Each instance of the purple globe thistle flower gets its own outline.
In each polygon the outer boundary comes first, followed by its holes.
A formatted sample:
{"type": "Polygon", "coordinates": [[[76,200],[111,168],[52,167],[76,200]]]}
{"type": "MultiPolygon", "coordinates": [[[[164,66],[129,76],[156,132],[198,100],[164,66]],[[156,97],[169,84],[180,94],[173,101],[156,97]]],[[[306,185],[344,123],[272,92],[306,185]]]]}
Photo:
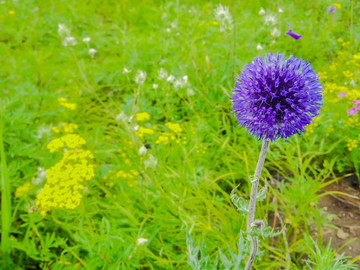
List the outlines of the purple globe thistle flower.
{"type": "Polygon", "coordinates": [[[255,57],[252,63],[245,65],[241,73],[236,79],[236,84],[232,91],[232,96],[231,100],[233,108],[233,112],[239,123],[239,125],[247,129],[250,134],[260,139],[270,139],[272,142],[278,138],[286,138],[297,133],[299,134],[305,131],[305,127],[311,123],[312,118],[318,115],[322,104],[322,86],[319,81],[319,78],[313,70],[310,64],[301,59],[291,56],[285,60],[283,54],[267,54],[265,58],[255,57]]]}

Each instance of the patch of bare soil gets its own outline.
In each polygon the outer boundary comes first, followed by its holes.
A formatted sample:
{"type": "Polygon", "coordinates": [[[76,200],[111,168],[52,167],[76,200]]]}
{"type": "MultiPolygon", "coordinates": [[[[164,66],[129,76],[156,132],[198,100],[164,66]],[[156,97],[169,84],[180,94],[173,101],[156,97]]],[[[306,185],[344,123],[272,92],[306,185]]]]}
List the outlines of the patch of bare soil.
{"type": "MultiPolygon", "coordinates": [[[[332,193],[321,197],[319,201],[319,207],[323,209],[325,214],[331,214],[337,217],[330,222],[338,228],[327,228],[322,231],[324,243],[326,245],[331,237],[331,245],[333,249],[338,249],[351,240],[356,239],[354,241],[344,247],[339,253],[345,253],[345,255],[354,258],[360,255],[360,192],[358,187],[354,188],[349,181],[343,179],[336,182],[332,183],[325,188],[325,192],[329,192],[336,191],[336,193],[332,193]]],[[[360,270],[360,259],[356,263],[358,264],[360,270]]]]}

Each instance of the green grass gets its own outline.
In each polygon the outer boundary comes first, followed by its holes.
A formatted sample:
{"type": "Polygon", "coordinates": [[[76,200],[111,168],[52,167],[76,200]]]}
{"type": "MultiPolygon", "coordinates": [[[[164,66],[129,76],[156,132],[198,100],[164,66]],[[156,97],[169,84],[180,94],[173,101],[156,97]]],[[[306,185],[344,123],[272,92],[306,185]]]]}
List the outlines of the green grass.
{"type": "Polygon", "coordinates": [[[6,263],[6,254],[9,250],[13,269],[75,269],[187,269],[186,228],[196,242],[204,239],[212,262],[218,254],[218,247],[229,257],[228,247],[236,252],[240,230],[246,230],[246,221],[231,203],[230,191],[240,183],[238,196],[247,198],[249,193],[248,175],[253,175],[261,144],[237,124],[231,113],[230,94],[236,74],[257,55],[273,52],[292,54],[312,63],[316,72],[327,72],[328,79],[323,79],[325,102],[319,119],[307,134],[271,143],[263,173],[271,184],[265,201],[257,204],[256,219],[268,219],[269,214],[277,212],[287,225],[286,232],[275,241],[267,239],[259,241],[263,256],[255,262],[254,269],[279,269],[290,265],[292,269],[303,269],[306,263],[324,261],[329,257],[328,264],[337,263],[333,251],[319,245],[319,251],[308,236],[314,224],[317,231],[330,224],[316,205],[319,198],[318,192],[329,178],[357,172],[358,150],[348,151],[348,139],[359,140],[359,119],[350,126],[345,125],[350,117],[345,113],[360,91],[346,84],[354,98],[341,99],[336,97],[339,87],[350,81],[342,72],[350,70],[359,86],[359,62],[346,64],[353,55],[358,54],[360,26],[357,20],[360,8],[356,1],[343,1],[333,20],[326,12],[327,1],[236,1],[223,1],[222,5],[229,6],[234,22],[234,29],[221,34],[213,13],[219,1],[34,1],[8,1],[0,5],[0,21],[3,26],[0,38],[1,63],[0,68],[0,95],[3,106],[3,126],[2,179],[12,186],[2,185],[2,191],[12,194],[12,219],[9,214],[11,204],[2,193],[2,261],[6,263]],[[60,134],[46,131],[62,122],[75,123],[80,127],[75,132],[87,140],[85,147],[94,154],[97,165],[94,178],[84,183],[87,188],[79,207],[73,210],[53,209],[43,218],[35,207],[36,192],[45,184],[31,184],[28,192],[15,198],[15,189],[37,178],[38,167],[50,168],[60,160],[62,153],[51,154],[45,145],[60,134]],[[137,125],[155,129],[155,134],[139,138],[134,131],[135,119],[130,123],[115,119],[122,112],[129,116],[139,112],[149,112],[151,119],[137,125]],[[169,132],[166,122],[178,122],[183,130],[181,136],[187,143],[156,144],[161,132],[169,132]],[[261,7],[276,14],[281,35],[272,44],[271,27],[264,24],[263,19],[258,13],[261,7]],[[188,76],[188,87],[175,89],[171,83],[157,79],[160,67],[177,78],[188,76]],[[71,48],[62,46],[62,39],[57,32],[59,22],[69,27],[78,44],[71,48]],[[128,172],[133,169],[141,174],[135,179],[122,179],[111,173],[121,170],[128,172]],[[57,100],[61,96],[78,105],[75,112],[61,107],[57,100]],[[304,37],[296,41],[285,35],[287,23],[304,37]],[[141,87],[133,81],[137,70],[147,71],[147,78],[141,87]],[[151,155],[158,161],[155,167],[146,167],[144,163],[151,155]],[[149,152],[143,156],[138,154],[138,149],[145,144],[149,152]],[[97,49],[94,59],[88,55],[88,47],[97,49]],[[139,238],[149,239],[144,245],[135,245],[139,238]],[[81,41],[86,36],[92,37],[89,46],[81,41]],[[257,43],[263,44],[264,50],[256,51],[257,43]],[[335,71],[330,68],[332,63],[339,63],[335,71]],[[344,46],[337,38],[351,42],[344,46]],[[123,74],[123,67],[130,69],[131,73],[123,74]],[[283,7],[284,13],[277,13],[277,7],[283,7]],[[331,90],[330,83],[336,84],[335,90],[331,90]]]}

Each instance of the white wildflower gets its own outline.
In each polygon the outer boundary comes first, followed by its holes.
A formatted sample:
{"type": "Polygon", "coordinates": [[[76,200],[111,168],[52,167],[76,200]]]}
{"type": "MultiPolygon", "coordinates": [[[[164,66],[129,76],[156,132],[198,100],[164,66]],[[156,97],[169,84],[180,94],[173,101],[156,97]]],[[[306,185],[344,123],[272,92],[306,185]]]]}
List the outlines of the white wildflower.
{"type": "Polygon", "coordinates": [[[135,132],[139,130],[139,125],[137,124],[136,123],[133,127],[133,131],[135,132]]]}
{"type": "Polygon", "coordinates": [[[155,169],[157,164],[157,160],[154,156],[150,154],[148,159],[144,161],[145,168],[148,168],[155,169]]]}
{"type": "Polygon", "coordinates": [[[281,13],[283,13],[284,12],[282,8],[278,8],[278,12],[281,13]]]}
{"type": "Polygon", "coordinates": [[[175,89],[176,90],[180,88],[182,88],[182,80],[180,79],[175,79],[173,82],[173,86],[175,89]]]}
{"type": "Polygon", "coordinates": [[[81,40],[85,43],[89,43],[91,40],[91,38],[89,37],[85,37],[81,40]]]}
{"type": "Polygon", "coordinates": [[[175,76],[171,75],[169,75],[166,79],[167,82],[174,82],[176,80],[175,76]]]}
{"type": "Polygon", "coordinates": [[[138,70],[136,74],[135,79],[134,79],[137,84],[142,85],[143,85],[146,79],[147,74],[146,73],[145,71],[139,70],[138,70]]]}
{"type": "Polygon", "coordinates": [[[279,37],[281,33],[277,28],[275,28],[271,30],[271,35],[274,37],[279,37]]]}
{"type": "Polygon", "coordinates": [[[97,50],[93,48],[89,48],[88,52],[91,57],[93,58],[95,54],[97,51],[97,50]]]}
{"type": "Polygon", "coordinates": [[[137,247],[138,246],[143,245],[147,242],[148,242],[148,239],[144,238],[138,238],[136,242],[137,247]]]}
{"type": "Polygon", "coordinates": [[[188,76],[186,75],[181,78],[179,79],[174,79],[173,82],[173,86],[176,90],[180,88],[184,88],[187,84],[188,80],[188,76]]]}
{"type": "Polygon", "coordinates": [[[264,17],[264,21],[266,25],[270,25],[268,24],[275,25],[277,22],[277,20],[275,16],[270,14],[269,14],[265,16],[264,17]]]}
{"type": "Polygon", "coordinates": [[[167,78],[168,77],[168,73],[167,72],[164,68],[160,68],[158,72],[158,78],[159,80],[163,80],[167,78]]]}
{"type": "Polygon", "coordinates": [[[120,112],[122,113],[116,115],[115,117],[116,121],[124,121],[124,122],[128,121],[129,117],[123,112],[120,112]]]}
{"type": "Polygon", "coordinates": [[[147,152],[147,148],[143,145],[139,148],[138,153],[140,155],[145,155],[147,152]]]}
{"type": "Polygon", "coordinates": [[[189,96],[193,96],[195,94],[193,90],[194,89],[188,88],[187,91],[187,95],[189,96]]]}
{"type": "Polygon", "coordinates": [[[46,173],[44,168],[42,167],[38,167],[37,173],[36,171],[34,178],[33,176],[32,180],[32,184],[34,185],[38,185],[42,183],[45,179],[46,177],[46,173]]]}
{"type": "Polygon", "coordinates": [[[126,74],[131,72],[132,71],[124,67],[123,70],[122,74],[126,74]]]}
{"type": "Polygon", "coordinates": [[[258,14],[262,16],[263,15],[265,14],[265,10],[262,8],[261,8],[258,14]]]}
{"type": "Polygon", "coordinates": [[[176,23],[174,22],[173,23],[172,22],[170,26],[172,27],[170,28],[176,28],[176,23]]]}
{"type": "Polygon", "coordinates": [[[176,36],[180,36],[180,33],[178,32],[177,31],[176,36]]]}
{"type": "Polygon", "coordinates": [[[37,133],[38,134],[34,136],[39,139],[41,139],[45,134],[46,136],[49,135],[51,132],[51,126],[41,125],[38,130],[37,133]]]}
{"type": "Polygon", "coordinates": [[[77,42],[75,38],[71,36],[66,36],[68,37],[65,37],[62,43],[63,46],[74,46],[78,43],[77,42]]]}
{"type": "Polygon", "coordinates": [[[154,90],[158,88],[158,84],[153,84],[153,88],[154,90]]]}
{"type": "Polygon", "coordinates": [[[263,50],[263,48],[261,44],[259,43],[256,48],[258,50],[263,50]]]}
{"type": "Polygon", "coordinates": [[[356,87],[356,82],[353,80],[351,80],[350,83],[350,85],[354,87],[355,89],[356,87]]]}
{"type": "Polygon", "coordinates": [[[65,24],[58,24],[58,34],[62,37],[66,37],[70,36],[71,31],[70,33],[70,31],[65,24]]]}
{"type": "Polygon", "coordinates": [[[166,32],[170,33],[172,31],[170,30],[172,29],[168,28],[167,27],[166,32]]]}
{"type": "Polygon", "coordinates": [[[219,21],[220,25],[220,32],[224,32],[228,29],[231,30],[232,28],[232,19],[231,15],[229,11],[229,7],[223,6],[220,3],[214,11],[216,20],[219,21]]]}

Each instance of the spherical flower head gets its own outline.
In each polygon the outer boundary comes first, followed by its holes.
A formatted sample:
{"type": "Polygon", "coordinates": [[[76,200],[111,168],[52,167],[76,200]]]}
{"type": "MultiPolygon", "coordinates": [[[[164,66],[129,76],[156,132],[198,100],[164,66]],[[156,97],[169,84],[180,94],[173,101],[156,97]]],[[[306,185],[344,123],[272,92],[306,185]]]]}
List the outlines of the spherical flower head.
{"type": "Polygon", "coordinates": [[[313,70],[310,64],[301,59],[291,56],[285,59],[283,54],[268,54],[263,58],[259,57],[255,57],[252,63],[245,65],[241,73],[236,79],[236,84],[232,91],[232,96],[231,100],[233,108],[233,112],[239,123],[239,125],[247,129],[250,134],[260,139],[270,139],[272,142],[278,138],[287,138],[296,133],[300,134],[305,131],[305,127],[311,123],[312,118],[318,115],[322,104],[322,86],[317,75],[313,70]]]}

